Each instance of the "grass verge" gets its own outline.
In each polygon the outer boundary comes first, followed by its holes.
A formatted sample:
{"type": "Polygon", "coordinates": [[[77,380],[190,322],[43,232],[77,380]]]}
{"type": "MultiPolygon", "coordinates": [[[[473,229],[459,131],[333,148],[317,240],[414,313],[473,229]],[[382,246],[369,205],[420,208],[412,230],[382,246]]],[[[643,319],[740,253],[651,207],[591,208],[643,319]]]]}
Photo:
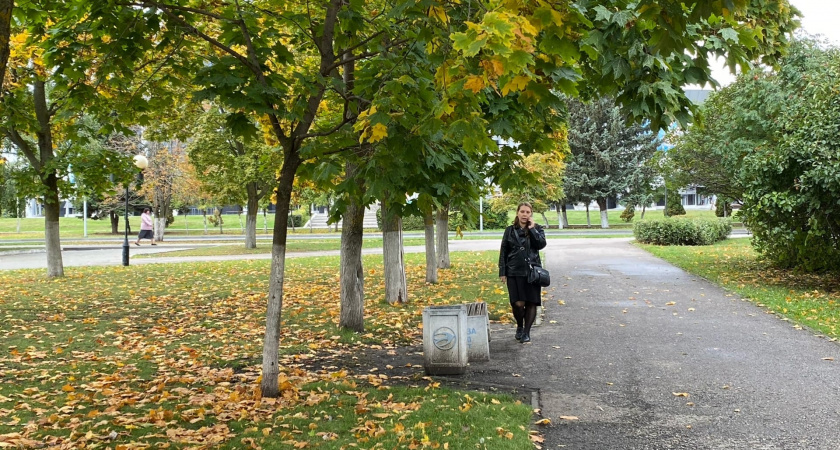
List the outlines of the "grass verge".
{"type": "Polygon", "coordinates": [[[840,279],[835,275],[827,274],[823,275],[803,274],[788,270],[775,269],[759,259],[747,239],[729,239],[710,246],[666,246],[638,245],[644,249],[689,272],[703,277],[757,304],[798,324],[808,327],[833,339],[840,338],[840,279]]]}
{"type": "Polygon", "coordinates": [[[424,306],[486,301],[492,320],[507,319],[508,300],[496,277],[497,252],[452,252],[452,269],[441,271],[438,285],[426,285],[423,254],[406,254],[408,288],[412,303],[393,307],[384,302],[381,256],[365,256],[365,334],[350,333],[339,330],[338,257],[287,259],[281,346],[280,399],[266,399],[259,396],[259,379],[269,261],[243,261],[114,267],[67,268],[65,278],[45,281],[42,270],[6,271],[0,277],[0,447],[146,448],[170,445],[179,448],[317,448],[330,449],[372,448],[530,449],[531,408],[509,396],[450,390],[423,376],[420,355],[406,368],[387,365],[357,374],[338,366],[313,367],[309,362],[325,354],[352,357],[374,351],[384,354],[421,340],[422,311],[424,306]]]}

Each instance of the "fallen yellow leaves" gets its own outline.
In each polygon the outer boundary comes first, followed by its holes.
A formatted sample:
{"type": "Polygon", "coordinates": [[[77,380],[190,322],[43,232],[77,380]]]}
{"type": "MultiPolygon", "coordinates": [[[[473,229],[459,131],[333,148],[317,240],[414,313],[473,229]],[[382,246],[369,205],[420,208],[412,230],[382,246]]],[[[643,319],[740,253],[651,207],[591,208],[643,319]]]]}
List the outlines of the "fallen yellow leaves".
{"type": "MultiPolygon", "coordinates": [[[[0,435],[0,447],[105,447],[127,449],[156,447],[212,447],[223,445],[239,448],[266,448],[266,441],[287,442],[290,448],[349,438],[346,427],[340,434],[327,427],[340,415],[350,420],[360,443],[405,433],[404,447],[449,448],[436,427],[428,423],[422,433],[401,425],[441,392],[440,383],[429,379],[417,399],[371,398],[371,392],[388,392],[390,378],[399,374],[374,369],[357,374],[336,366],[317,371],[307,367],[317,355],[351,355],[369,349],[389,350],[399,344],[417,341],[424,303],[392,308],[375,301],[383,296],[382,288],[374,282],[365,290],[370,302],[365,309],[367,333],[353,336],[338,332],[338,271],[328,267],[314,277],[290,260],[286,280],[278,398],[261,398],[259,358],[265,323],[258,315],[265,310],[265,263],[241,262],[234,264],[173,266],[164,271],[153,267],[133,268],[123,273],[118,269],[83,268],[55,284],[32,280],[24,285],[38,286],[43,292],[11,297],[0,273],[1,303],[21,311],[32,311],[33,320],[13,319],[5,321],[0,336],[7,345],[0,349],[0,364],[5,376],[20,382],[13,395],[0,384],[0,430],[18,432],[0,435]],[[69,430],[61,436],[49,436],[52,429],[69,430]],[[245,433],[237,422],[253,424],[245,433]],[[131,296],[128,287],[138,287],[131,296]]],[[[464,303],[461,280],[467,275],[489,273],[485,280],[476,281],[475,297],[498,300],[488,303],[491,314],[510,321],[505,292],[495,293],[497,283],[491,269],[496,261],[461,263],[455,261],[453,269],[441,274],[438,285],[426,285],[422,265],[408,266],[409,283],[435,304],[464,303]]],[[[505,401],[458,396],[446,406],[459,414],[474,415],[491,406],[497,410],[511,407],[505,401]]],[[[515,439],[518,431],[505,429],[498,439],[515,439]]],[[[381,366],[395,372],[405,371],[402,363],[381,366]]],[[[409,362],[404,367],[423,369],[409,362]]]]}

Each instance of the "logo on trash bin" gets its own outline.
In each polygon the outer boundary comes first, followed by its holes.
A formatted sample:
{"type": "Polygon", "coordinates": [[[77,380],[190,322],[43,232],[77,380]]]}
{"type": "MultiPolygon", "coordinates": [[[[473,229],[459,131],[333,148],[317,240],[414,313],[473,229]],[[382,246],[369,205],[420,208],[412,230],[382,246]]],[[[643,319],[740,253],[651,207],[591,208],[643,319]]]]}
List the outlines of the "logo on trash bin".
{"type": "Polygon", "coordinates": [[[432,337],[434,346],[440,350],[451,350],[455,346],[457,339],[455,332],[451,328],[447,327],[439,327],[434,333],[432,337]]]}

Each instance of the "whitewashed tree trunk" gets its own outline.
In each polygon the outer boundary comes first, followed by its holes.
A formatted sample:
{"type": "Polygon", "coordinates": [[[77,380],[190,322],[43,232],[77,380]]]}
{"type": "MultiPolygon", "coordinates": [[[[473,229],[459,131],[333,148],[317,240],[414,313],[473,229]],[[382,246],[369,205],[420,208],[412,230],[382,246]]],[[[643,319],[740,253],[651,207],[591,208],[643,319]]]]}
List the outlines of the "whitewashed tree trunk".
{"type": "Polygon", "coordinates": [[[246,216],[245,237],[245,247],[249,249],[256,248],[256,213],[251,214],[250,210],[246,216]]]}
{"type": "Polygon", "coordinates": [[[287,142],[287,151],[281,171],[277,188],[275,220],[273,233],[272,250],[272,257],[266,313],[266,327],[263,348],[261,394],[265,397],[275,398],[279,396],[279,351],[284,280],[285,258],[287,242],[288,222],[285,220],[288,214],[295,175],[300,162],[299,154],[291,151],[293,145],[287,142]]]}
{"type": "Polygon", "coordinates": [[[383,202],[382,218],[383,228],[383,255],[385,290],[385,299],[390,304],[405,303],[407,300],[407,292],[403,250],[402,241],[402,222],[400,217],[390,212],[387,206],[387,202],[383,202]]]}
{"type": "Polygon", "coordinates": [[[256,222],[259,209],[259,197],[256,190],[256,186],[252,183],[250,183],[247,190],[248,192],[247,207],[245,233],[245,247],[248,249],[256,248],[256,222]]]}
{"type": "Polygon", "coordinates": [[[549,228],[550,222],[547,217],[545,213],[546,212],[542,212],[541,214],[544,220],[545,226],[547,228],[549,228]]]}
{"type": "Polygon", "coordinates": [[[589,204],[590,203],[586,203],[586,211],[587,227],[591,227],[590,211],[589,204]]]}
{"type": "Polygon", "coordinates": [[[561,206],[561,210],[562,228],[569,228],[569,225],[567,213],[567,209],[565,203],[561,206]]]}
{"type": "Polygon", "coordinates": [[[166,223],[166,217],[159,218],[161,217],[155,217],[154,222],[154,231],[155,241],[162,242],[164,239],[166,223]]]}
{"type": "Polygon", "coordinates": [[[208,226],[207,213],[206,208],[202,211],[204,212],[203,216],[204,234],[205,235],[209,234],[208,233],[208,226]]]}
{"type": "MultiPolygon", "coordinates": [[[[364,332],[364,274],[362,256],[364,208],[355,198],[351,198],[342,217],[342,221],[340,257],[340,314],[339,327],[358,332],[364,332]]],[[[357,176],[357,166],[348,162],[346,169],[347,176],[350,180],[357,176]]]]}
{"type": "Polygon", "coordinates": [[[436,246],[437,268],[446,269],[451,266],[450,259],[448,241],[448,223],[449,217],[448,213],[449,209],[448,206],[438,209],[436,217],[436,246]]]}
{"type": "MultiPolygon", "coordinates": [[[[59,220],[60,208],[57,188],[48,192],[44,202],[45,230],[45,242],[47,261],[47,277],[51,278],[64,277],[63,264],[63,260],[61,252],[59,220]]],[[[49,177],[55,177],[53,174],[49,177]]]]}
{"type": "Polygon", "coordinates": [[[437,283],[438,279],[437,264],[435,252],[435,219],[433,210],[430,209],[424,213],[425,237],[426,273],[426,283],[437,283]]]}
{"type": "Polygon", "coordinates": [[[608,214],[607,205],[607,199],[603,198],[604,199],[597,199],[597,203],[599,207],[601,227],[603,229],[609,228],[608,214]]]}

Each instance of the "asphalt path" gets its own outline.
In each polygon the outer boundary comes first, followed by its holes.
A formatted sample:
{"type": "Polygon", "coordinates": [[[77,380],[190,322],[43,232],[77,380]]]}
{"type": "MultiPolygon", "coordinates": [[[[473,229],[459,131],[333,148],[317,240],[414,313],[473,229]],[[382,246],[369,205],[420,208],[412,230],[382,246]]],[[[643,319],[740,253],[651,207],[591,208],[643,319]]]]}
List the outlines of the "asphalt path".
{"type": "Polygon", "coordinates": [[[531,332],[532,343],[518,344],[511,326],[491,325],[491,362],[470,364],[466,377],[475,381],[530,389],[537,393],[542,414],[553,422],[545,428],[545,449],[790,449],[840,450],[840,347],[834,342],[784,320],[751,303],[675,267],[630,244],[626,239],[584,239],[576,240],[550,240],[546,252],[553,285],[546,289],[542,325],[531,332]]]}

